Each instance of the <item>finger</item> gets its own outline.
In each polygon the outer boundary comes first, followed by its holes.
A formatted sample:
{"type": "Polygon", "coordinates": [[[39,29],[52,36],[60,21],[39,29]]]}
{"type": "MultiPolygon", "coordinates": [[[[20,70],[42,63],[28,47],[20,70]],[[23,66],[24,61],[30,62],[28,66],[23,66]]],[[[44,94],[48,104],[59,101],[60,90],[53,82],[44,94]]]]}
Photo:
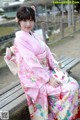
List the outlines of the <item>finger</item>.
{"type": "Polygon", "coordinates": [[[57,87],[61,84],[57,83],[53,86],[57,87]]]}
{"type": "Polygon", "coordinates": [[[60,85],[62,85],[62,83],[60,82],[56,82],[60,85]]]}

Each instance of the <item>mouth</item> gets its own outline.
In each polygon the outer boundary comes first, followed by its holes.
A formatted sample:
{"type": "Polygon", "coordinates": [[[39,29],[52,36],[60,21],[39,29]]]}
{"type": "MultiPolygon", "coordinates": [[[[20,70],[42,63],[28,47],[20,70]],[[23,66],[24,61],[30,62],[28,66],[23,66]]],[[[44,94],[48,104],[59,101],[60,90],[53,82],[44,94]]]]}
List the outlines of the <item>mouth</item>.
{"type": "Polygon", "coordinates": [[[24,27],[27,29],[31,29],[31,27],[24,27]]]}

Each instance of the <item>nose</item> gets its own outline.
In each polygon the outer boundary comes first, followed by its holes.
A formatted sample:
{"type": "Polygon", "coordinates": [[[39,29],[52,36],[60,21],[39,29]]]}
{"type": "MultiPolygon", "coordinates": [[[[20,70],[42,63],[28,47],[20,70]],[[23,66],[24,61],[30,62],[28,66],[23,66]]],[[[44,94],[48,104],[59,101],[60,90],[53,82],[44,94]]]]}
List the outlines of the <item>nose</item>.
{"type": "Polygon", "coordinates": [[[30,25],[30,21],[26,21],[26,25],[29,26],[30,25]]]}

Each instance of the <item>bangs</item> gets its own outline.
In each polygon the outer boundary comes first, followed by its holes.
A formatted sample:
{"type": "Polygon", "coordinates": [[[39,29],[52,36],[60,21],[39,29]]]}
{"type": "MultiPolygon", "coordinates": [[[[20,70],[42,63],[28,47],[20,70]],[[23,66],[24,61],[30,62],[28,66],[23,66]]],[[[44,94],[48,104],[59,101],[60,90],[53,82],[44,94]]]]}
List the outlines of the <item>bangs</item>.
{"type": "Polygon", "coordinates": [[[17,17],[19,20],[20,21],[24,20],[22,21],[31,20],[35,21],[35,12],[32,8],[28,7],[23,7],[19,8],[19,9],[17,13],[17,17]]]}
{"type": "Polygon", "coordinates": [[[25,13],[24,13],[22,17],[22,20],[26,21],[27,20],[33,20],[34,22],[34,19],[33,15],[29,12],[25,13]]]}

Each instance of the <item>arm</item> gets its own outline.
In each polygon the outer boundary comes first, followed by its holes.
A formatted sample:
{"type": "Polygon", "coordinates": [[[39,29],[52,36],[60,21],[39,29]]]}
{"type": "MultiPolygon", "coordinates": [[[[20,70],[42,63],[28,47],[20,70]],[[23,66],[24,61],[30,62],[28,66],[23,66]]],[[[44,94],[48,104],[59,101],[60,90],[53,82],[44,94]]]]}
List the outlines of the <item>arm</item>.
{"type": "Polygon", "coordinates": [[[58,61],[56,61],[54,57],[52,52],[50,50],[48,46],[47,47],[47,57],[50,68],[53,69],[56,67],[60,67],[58,65],[58,61]]]}
{"type": "Polygon", "coordinates": [[[19,38],[15,43],[20,55],[21,55],[22,59],[23,57],[25,67],[23,68],[27,71],[25,73],[25,70],[22,77],[21,75],[21,80],[22,78],[21,82],[25,89],[27,88],[28,92],[27,90],[27,94],[35,100],[36,99],[40,88],[49,81],[49,75],[48,73],[42,66],[35,55],[31,50],[27,48],[27,43],[23,41],[19,38]],[[32,94],[30,93],[35,91],[36,90],[35,96],[34,94],[32,94]]]}

